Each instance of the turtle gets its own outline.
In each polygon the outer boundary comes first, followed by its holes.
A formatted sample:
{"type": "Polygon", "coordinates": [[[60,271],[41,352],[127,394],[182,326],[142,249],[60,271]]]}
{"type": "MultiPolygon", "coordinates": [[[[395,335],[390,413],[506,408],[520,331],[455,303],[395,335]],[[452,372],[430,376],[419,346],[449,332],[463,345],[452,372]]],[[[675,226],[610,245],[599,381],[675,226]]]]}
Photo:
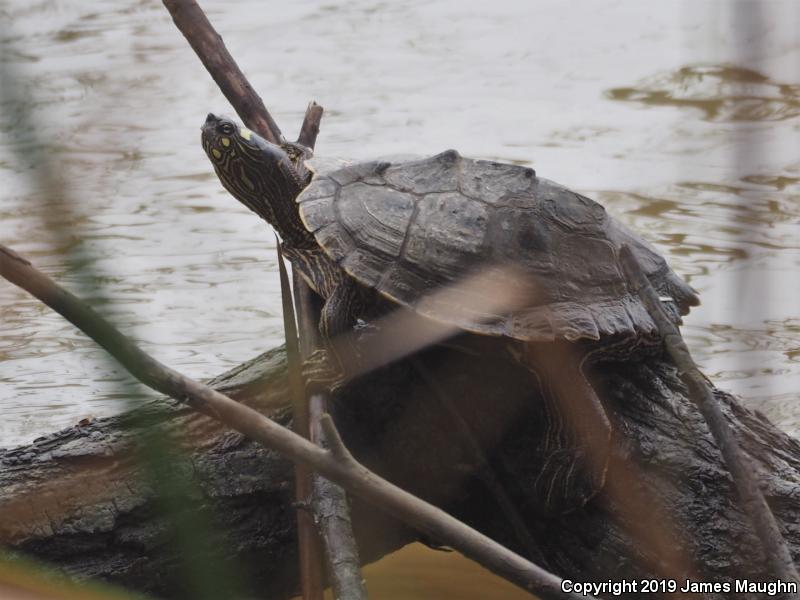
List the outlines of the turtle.
{"type": "MultiPolygon", "coordinates": [[[[272,144],[228,118],[209,114],[202,128],[202,144],[223,186],[236,198],[271,224],[281,238],[282,252],[324,301],[319,324],[322,339],[330,341],[372,315],[378,305],[400,307],[481,338],[491,337],[541,383],[547,402],[547,425],[536,487],[541,505],[548,512],[563,513],[583,505],[603,487],[613,430],[607,413],[585,374],[588,365],[661,348],[656,326],[625,276],[617,255],[624,244],[631,249],[676,324],[698,302],[697,293],[674,272],[655,248],[627,229],[595,201],[539,176],[528,166],[462,157],[455,149],[427,157],[392,157],[360,162],[317,159],[307,149],[272,144]],[[487,314],[479,306],[492,304],[493,289],[477,290],[478,300],[465,310],[463,297],[437,293],[476,272],[513,266],[499,278],[505,285],[531,284],[524,303],[487,314]]],[[[341,372],[343,360],[331,355],[331,346],[314,358],[341,372]]]]}

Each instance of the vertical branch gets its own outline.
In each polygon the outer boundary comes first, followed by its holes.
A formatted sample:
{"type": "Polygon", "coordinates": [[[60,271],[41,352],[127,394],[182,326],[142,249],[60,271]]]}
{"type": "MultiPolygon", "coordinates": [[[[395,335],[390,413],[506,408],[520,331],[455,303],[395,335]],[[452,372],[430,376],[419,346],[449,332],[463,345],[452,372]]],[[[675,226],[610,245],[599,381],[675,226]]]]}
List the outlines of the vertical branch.
{"type": "MultiPolygon", "coordinates": [[[[312,480],[312,507],[325,547],[332,587],[336,598],[351,600],[367,599],[361,573],[358,549],[353,532],[348,500],[344,488],[318,475],[313,475],[312,480]]],[[[318,332],[319,306],[316,296],[295,269],[294,274],[295,303],[297,308],[301,355],[305,358],[322,345],[318,332]]],[[[327,394],[315,393],[308,398],[308,409],[310,441],[328,450],[336,440],[331,440],[322,420],[327,416],[329,399],[327,394]]]]}
{"type": "Polygon", "coordinates": [[[320,123],[324,108],[313,101],[308,105],[297,141],[297,143],[312,149],[315,147],[316,140],[320,129],[320,123]]]}
{"type": "MultiPolygon", "coordinates": [[[[320,538],[315,527],[313,515],[309,509],[308,502],[312,495],[312,471],[305,465],[295,462],[295,499],[299,509],[296,514],[298,539],[299,576],[303,600],[321,600],[323,596],[323,552],[320,538]]],[[[301,358],[294,312],[292,305],[291,291],[280,245],[276,235],[276,243],[281,289],[283,315],[287,354],[287,369],[289,377],[289,388],[293,410],[293,427],[296,433],[306,439],[310,439],[309,414],[300,366],[301,358]]]]}
{"type": "MultiPolygon", "coordinates": [[[[353,532],[350,511],[346,493],[342,487],[318,475],[313,475],[312,480],[312,506],[325,546],[329,574],[335,597],[350,600],[366,600],[367,596],[360,567],[358,548],[353,532]]],[[[300,336],[300,354],[305,358],[322,346],[318,326],[320,315],[320,305],[315,295],[296,269],[293,278],[300,336]]],[[[327,394],[314,393],[308,399],[308,410],[310,440],[323,448],[330,449],[335,440],[331,440],[328,431],[321,423],[328,411],[329,399],[327,394]]],[[[298,139],[299,143],[313,150],[319,130],[323,107],[312,101],[307,108],[298,139]]]]}

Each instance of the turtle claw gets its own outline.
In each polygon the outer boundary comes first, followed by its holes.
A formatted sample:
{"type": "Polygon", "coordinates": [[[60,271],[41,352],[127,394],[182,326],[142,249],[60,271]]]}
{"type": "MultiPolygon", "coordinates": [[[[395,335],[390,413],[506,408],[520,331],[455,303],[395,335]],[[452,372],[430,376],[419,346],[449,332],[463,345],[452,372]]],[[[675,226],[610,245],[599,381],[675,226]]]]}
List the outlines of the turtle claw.
{"type": "Polygon", "coordinates": [[[310,394],[328,392],[334,394],[344,386],[345,380],[342,372],[333,366],[332,361],[330,360],[328,351],[323,349],[319,349],[312,352],[303,363],[302,368],[302,372],[305,383],[306,392],[310,394]]]}
{"type": "Polygon", "coordinates": [[[582,507],[605,486],[606,464],[594,465],[591,457],[587,457],[585,450],[581,448],[557,449],[548,455],[544,461],[534,483],[535,494],[546,513],[557,515],[569,513],[582,507]]]}

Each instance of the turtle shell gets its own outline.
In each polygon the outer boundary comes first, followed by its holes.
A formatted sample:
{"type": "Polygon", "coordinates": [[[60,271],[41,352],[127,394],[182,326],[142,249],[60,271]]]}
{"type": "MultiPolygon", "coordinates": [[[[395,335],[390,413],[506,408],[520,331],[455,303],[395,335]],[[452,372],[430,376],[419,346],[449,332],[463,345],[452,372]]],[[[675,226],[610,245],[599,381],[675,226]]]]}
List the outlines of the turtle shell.
{"type": "Polygon", "coordinates": [[[472,332],[506,336],[524,341],[591,340],[622,336],[655,335],[655,325],[637,296],[630,291],[617,257],[622,243],[630,246],[658,293],[673,300],[664,303],[676,322],[698,301],[694,291],[673,272],[653,247],[630,232],[599,204],[556,183],[537,177],[532,168],[461,157],[456,151],[450,150],[425,159],[389,159],[355,164],[338,161],[308,161],[315,178],[297,199],[303,222],[329,256],[359,283],[425,316],[472,332]],[[523,305],[498,307],[497,296],[505,287],[529,290],[523,305]],[[494,273],[491,285],[465,287],[457,285],[478,273],[494,273]]]}

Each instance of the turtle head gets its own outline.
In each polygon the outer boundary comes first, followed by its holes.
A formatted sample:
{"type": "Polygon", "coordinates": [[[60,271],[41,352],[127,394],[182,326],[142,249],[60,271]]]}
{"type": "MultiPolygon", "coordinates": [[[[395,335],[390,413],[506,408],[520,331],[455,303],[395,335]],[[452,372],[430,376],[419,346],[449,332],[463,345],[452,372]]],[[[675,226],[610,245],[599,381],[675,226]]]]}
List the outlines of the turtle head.
{"type": "Polygon", "coordinates": [[[226,116],[219,116],[209,113],[204,124],[201,128],[202,134],[201,138],[203,147],[209,158],[216,167],[225,163],[231,158],[236,156],[237,148],[244,146],[254,147],[258,146],[254,137],[259,138],[254,133],[247,129],[238,125],[234,120],[226,116]]]}
{"type": "Polygon", "coordinates": [[[285,150],[280,146],[271,143],[240,125],[230,118],[209,113],[201,129],[201,138],[203,149],[211,161],[222,185],[238,200],[274,226],[283,239],[297,243],[301,239],[305,242],[310,235],[301,224],[294,200],[305,185],[285,150]]]}

